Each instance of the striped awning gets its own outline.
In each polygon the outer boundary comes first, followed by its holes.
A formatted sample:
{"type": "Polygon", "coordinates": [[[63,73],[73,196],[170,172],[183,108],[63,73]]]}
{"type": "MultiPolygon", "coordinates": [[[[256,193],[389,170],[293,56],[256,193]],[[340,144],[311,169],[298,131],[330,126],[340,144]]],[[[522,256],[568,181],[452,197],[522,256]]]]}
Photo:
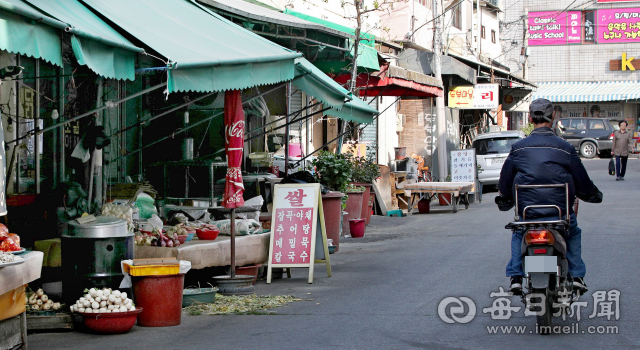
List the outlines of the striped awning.
{"type": "Polygon", "coordinates": [[[544,98],[554,102],[593,102],[622,101],[640,99],[640,81],[608,81],[606,82],[556,82],[538,83],[538,88],[532,95],[532,100],[539,98],[544,98]]]}

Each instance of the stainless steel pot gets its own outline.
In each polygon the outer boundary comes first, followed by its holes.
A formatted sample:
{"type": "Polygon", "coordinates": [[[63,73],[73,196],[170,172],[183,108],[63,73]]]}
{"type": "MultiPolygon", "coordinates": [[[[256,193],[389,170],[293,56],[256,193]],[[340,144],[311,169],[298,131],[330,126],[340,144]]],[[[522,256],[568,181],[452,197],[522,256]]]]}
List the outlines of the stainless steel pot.
{"type": "Polygon", "coordinates": [[[77,223],[77,220],[73,220],[68,223],[69,226],[67,235],[62,236],[64,237],[73,238],[103,238],[126,237],[132,236],[135,234],[127,230],[127,221],[122,219],[113,217],[98,216],[96,221],[84,224],[77,223]]]}

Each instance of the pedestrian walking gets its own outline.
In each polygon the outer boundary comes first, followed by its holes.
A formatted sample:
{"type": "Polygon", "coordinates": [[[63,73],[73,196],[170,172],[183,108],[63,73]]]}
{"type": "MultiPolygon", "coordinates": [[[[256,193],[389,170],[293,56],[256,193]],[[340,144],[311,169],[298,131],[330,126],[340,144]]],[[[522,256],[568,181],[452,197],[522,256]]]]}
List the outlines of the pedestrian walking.
{"type": "Polygon", "coordinates": [[[633,146],[632,144],[633,140],[629,131],[627,131],[627,127],[628,123],[624,120],[619,122],[620,129],[614,133],[612,148],[612,153],[615,157],[616,161],[616,181],[620,181],[624,180],[629,152],[631,151],[633,146]]]}

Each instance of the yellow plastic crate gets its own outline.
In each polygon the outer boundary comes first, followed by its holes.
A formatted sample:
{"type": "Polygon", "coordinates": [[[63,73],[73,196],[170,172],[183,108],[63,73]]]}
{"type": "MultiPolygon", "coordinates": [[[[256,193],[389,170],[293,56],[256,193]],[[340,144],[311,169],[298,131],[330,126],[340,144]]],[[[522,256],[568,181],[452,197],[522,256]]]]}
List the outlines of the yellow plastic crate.
{"type": "Polygon", "coordinates": [[[150,265],[132,266],[127,264],[123,264],[124,266],[125,272],[129,273],[132,276],[143,276],[166,275],[174,275],[179,274],[180,265],[150,265]]]}

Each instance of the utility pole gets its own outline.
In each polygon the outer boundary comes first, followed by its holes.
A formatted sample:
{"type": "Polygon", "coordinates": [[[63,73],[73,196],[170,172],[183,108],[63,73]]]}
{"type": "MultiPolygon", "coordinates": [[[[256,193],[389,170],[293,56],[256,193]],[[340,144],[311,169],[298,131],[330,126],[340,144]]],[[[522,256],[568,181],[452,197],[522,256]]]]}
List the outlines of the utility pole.
{"type": "MultiPolygon", "coordinates": [[[[437,146],[438,150],[437,154],[438,164],[438,177],[439,181],[444,181],[448,174],[448,161],[446,145],[446,122],[444,102],[444,96],[438,96],[436,99],[436,119],[437,141],[437,146]]],[[[442,48],[442,42],[441,21],[439,15],[438,4],[438,0],[433,0],[433,10],[435,34],[434,37],[434,67],[433,67],[435,78],[442,83],[442,64],[441,60],[442,48]]]]}
{"type": "Polygon", "coordinates": [[[522,51],[521,53],[523,57],[522,69],[523,71],[523,79],[527,80],[528,58],[528,53],[527,51],[528,47],[526,37],[527,33],[528,19],[527,11],[525,11],[525,14],[522,19],[523,31],[523,36],[522,51]]]}

